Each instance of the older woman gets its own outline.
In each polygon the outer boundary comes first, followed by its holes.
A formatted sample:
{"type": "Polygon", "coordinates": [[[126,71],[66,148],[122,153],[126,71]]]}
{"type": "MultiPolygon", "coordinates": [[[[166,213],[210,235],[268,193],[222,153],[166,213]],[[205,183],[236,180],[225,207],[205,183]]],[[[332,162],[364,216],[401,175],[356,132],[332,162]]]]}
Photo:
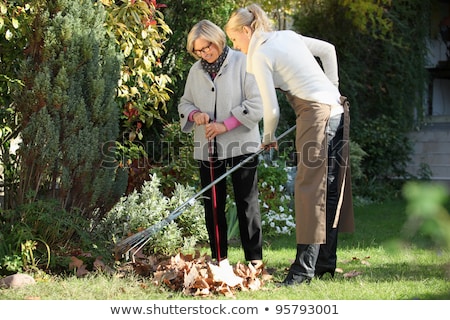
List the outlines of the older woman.
{"type": "MultiPolygon", "coordinates": [[[[187,132],[194,130],[194,158],[198,160],[202,187],[207,186],[212,180],[226,173],[229,167],[233,167],[260,149],[261,144],[258,123],[262,118],[263,113],[259,91],[253,76],[246,72],[246,55],[229,48],[226,44],[226,36],[222,29],[208,20],[202,20],[192,27],[187,40],[187,51],[199,60],[193,64],[188,75],[183,96],[178,107],[182,131],[187,132]],[[213,151],[214,162],[209,158],[213,151]]],[[[258,266],[262,266],[262,233],[257,184],[257,173],[258,157],[254,159],[232,173],[231,176],[239,224],[240,236],[246,260],[258,266]]],[[[218,260],[220,266],[228,264],[227,255],[228,251],[227,226],[225,211],[227,192],[226,178],[215,185],[214,195],[211,189],[206,192],[204,202],[206,224],[209,235],[212,257],[218,260]],[[215,212],[219,221],[213,221],[215,212]],[[216,206],[214,211],[214,201],[216,206]]]]}

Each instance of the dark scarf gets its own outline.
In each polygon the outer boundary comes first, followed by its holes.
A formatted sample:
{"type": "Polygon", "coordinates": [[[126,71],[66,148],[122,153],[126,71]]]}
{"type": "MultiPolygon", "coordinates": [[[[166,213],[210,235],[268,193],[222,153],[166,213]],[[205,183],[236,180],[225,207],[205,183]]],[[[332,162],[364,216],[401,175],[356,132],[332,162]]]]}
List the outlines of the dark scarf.
{"type": "Polygon", "coordinates": [[[228,54],[229,48],[228,46],[225,46],[222,53],[220,55],[217,60],[212,63],[208,63],[205,59],[201,59],[201,64],[203,68],[206,72],[208,72],[212,79],[214,79],[221,67],[228,54]]]}

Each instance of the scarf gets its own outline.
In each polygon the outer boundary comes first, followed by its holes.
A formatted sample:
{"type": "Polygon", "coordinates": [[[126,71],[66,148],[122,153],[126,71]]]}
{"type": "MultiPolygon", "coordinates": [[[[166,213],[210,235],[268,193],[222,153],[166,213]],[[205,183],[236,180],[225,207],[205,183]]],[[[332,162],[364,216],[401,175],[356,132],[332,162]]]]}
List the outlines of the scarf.
{"type": "Polygon", "coordinates": [[[201,64],[206,73],[207,71],[213,80],[219,71],[224,61],[225,60],[229,50],[229,46],[225,46],[222,53],[220,55],[217,60],[212,63],[208,63],[205,59],[201,59],[201,64]]]}

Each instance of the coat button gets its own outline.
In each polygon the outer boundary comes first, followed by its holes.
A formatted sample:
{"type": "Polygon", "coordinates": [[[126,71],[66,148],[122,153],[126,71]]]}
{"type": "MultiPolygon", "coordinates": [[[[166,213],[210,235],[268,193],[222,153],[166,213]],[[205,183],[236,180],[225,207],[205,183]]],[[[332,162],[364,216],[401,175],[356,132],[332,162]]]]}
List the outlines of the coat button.
{"type": "Polygon", "coordinates": [[[184,114],[180,114],[180,117],[183,118],[185,117],[184,114]]]}
{"type": "Polygon", "coordinates": [[[248,110],[244,109],[243,112],[244,114],[248,114],[248,110]]]}
{"type": "Polygon", "coordinates": [[[212,87],[211,90],[213,93],[215,91],[214,87],[212,87]]]}

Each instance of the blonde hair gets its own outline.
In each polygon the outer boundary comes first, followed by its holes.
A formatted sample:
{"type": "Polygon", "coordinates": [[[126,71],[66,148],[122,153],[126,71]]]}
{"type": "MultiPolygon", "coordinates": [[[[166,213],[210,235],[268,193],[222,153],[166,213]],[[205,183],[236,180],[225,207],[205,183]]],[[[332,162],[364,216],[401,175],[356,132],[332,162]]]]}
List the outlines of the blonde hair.
{"type": "Polygon", "coordinates": [[[241,31],[244,26],[249,27],[253,31],[261,31],[268,32],[273,30],[272,24],[264,10],[260,6],[256,4],[252,4],[244,8],[240,8],[233,12],[225,26],[225,31],[241,31]]]}
{"type": "Polygon", "coordinates": [[[219,54],[221,54],[226,44],[226,36],[223,30],[215,24],[210,21],[205,19],[206,20],[202,20],[193,26],[188,35],[186,48],[189,53],[197,59],[200,59],[194,52],[194,43],[196,39],[202,38],[208,41],[217,46],[219,50],[219,54]]]}

